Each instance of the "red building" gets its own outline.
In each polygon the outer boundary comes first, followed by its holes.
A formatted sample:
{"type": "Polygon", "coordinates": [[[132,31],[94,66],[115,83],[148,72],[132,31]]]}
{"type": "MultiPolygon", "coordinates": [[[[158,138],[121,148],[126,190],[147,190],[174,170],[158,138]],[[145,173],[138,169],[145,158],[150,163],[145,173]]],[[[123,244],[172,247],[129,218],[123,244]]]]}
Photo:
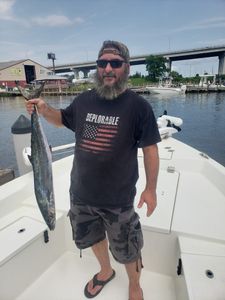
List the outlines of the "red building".
{"type": "Polygon", "coordinates": [[[21,60],[5,62],[0,62],[0,88],[8,90],[16,86],[15,81],[19,81],[20,85],[24,86],[38,80],[44,80],[46,79],[55,81],[57,85],[58,80],[62,84],[66,84],[66,78],[54,76],[53,72],[47,68],[29,59],[24,59],[26,60],[21,60]]]}

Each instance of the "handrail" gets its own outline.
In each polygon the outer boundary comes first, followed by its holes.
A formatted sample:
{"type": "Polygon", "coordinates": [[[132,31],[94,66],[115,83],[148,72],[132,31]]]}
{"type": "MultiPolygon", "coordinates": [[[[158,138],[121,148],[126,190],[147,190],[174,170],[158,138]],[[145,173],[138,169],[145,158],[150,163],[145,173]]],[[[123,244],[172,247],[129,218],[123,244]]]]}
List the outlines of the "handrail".
{"type": "Polygon", "coordinates": [[[53,152],[66,149],[70,148],[75,146],[75,143],[70,143],[72,144],[69,144],[58,146],[52,148],[52,152],[53,152]]]}

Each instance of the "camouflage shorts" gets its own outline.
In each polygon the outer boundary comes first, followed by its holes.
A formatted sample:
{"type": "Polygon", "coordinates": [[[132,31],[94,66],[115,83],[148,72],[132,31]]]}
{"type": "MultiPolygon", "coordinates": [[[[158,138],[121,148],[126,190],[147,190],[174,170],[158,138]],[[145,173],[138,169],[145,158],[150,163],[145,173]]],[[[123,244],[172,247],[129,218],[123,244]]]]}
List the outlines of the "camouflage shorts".
{"type": "Polygon", "coordinates": [[[143,237],[138,214],[135,212],[133,207],[125,208],[98,208],[86,205],[76,205],[72,204],[69,214],[72,227],[74,241],[79,249],[84,249],[90,247],[106,238],[106,232],[109,242],[109,248],[114,258],[119,262],[124,264],[136,261],[141,257],[141,250],[143,246],[143,237]]]}

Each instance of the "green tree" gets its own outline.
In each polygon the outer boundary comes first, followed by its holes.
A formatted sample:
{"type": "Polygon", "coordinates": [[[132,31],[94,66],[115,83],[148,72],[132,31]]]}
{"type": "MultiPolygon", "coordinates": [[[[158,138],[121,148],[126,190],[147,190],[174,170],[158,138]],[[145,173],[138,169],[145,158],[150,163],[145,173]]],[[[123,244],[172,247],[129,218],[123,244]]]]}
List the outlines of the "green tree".
{"type": "Polygon", "coordinates": [[[136,71],[136,73],[132,75],[130,75],[130,78],[141,78],[142,77],[141,73],[136,71]]]}
{"type": "Polygon", "coordinates": [[[148,72],[148,76],[151,81],[157,81],[160,77],[164,77],[168,71],[167,66],[166,68],[167,59],[162,56],[159,56],[151,55],[146,58],[146,71],[148,72]]]}
{"type": "Polygon", "coordinates": [[[177,82],[178,83],[182,81],[183,80],[183,76],[177,72],[175,71],[171,71],[170,76],[171,77],[172,77],[173,82],[177,82]]]}

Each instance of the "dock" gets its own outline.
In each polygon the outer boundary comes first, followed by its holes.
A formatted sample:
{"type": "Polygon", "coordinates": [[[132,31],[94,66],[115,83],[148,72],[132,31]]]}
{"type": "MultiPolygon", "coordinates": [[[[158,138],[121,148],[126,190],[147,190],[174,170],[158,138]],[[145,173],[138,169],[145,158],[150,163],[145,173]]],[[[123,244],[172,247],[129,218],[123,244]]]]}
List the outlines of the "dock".
{"type": "Polygon", "coordinates": [[[0,169],[0,186],[14,179],[15,177],[14,171],[11,169],[0,169]]]}
{"type": "MultiPolygon", "coordinates": [[[[186,93],[202,93],[225,92],[225,86],[220,85],[216,86],[203,86],[191,85],[187,85],[186,93]]],[[[139,94],[151,94],[150,90],[145,87],[130,87],[132,88],[130,89],[139,94]]]]}
{"type": "Polygon", "coordinates": [[[187,85],[187,88],[186,93],[203,93],[220,92],[225,92],[225,86],[220,85],[216,86],[209,86],[211,85],[207,86],[187,85]]]}
{"type": "MultiPolygon", "coordinates": [[[[186,88],[186,93],[211,93],[216,92],[220,93],[221,92],[225,92],[225,86],[221,85],[215,86],[211,86],[187,85],[186,88]]],[[[56,88],[52,89],[44,89],[42,93],[42,96],[77,96],[83,92],[85,91],[83,90],[75,90],[67,88],[60,89],[56,88]]],[[[150,90],[148,89],[144,86],[135,86],[129,87],[131,90],[139,94],[150,94],[150,90]]],[[[21,96],[21,94],[17,92],[13,92],[9,91],[11,92],[2,92],[0,93],[0,97],[12,97],[21,96]]]]}
{"type": "Polygon", "coordinates": [[[76,91],[64,90],[58,91],[60,90],[48,91],[44,90],[42,93],[42,96],[59,96],[57,95],[62,96],[77,96],[83,92],[84,91],[76,91]]]}

